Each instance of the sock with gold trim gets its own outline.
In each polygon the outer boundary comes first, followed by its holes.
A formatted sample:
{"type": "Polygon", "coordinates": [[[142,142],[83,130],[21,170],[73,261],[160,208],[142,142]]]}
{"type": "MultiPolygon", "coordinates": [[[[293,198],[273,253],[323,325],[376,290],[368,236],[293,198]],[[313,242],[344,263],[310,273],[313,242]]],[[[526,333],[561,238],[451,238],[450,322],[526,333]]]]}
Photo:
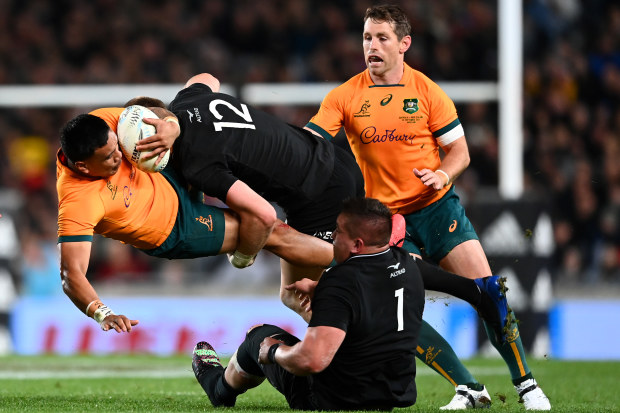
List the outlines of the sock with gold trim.
{"type": "Polygon", "coordinates": [[[448,342],[429,324],[423,320],[420,332],[416,356],[428,366],[447,380],[454,386],[461,385],[467,385],[470,389],[481,391],[483,387],[473,376],[461,362],[448,342]]]}
{"type": "MultiPolygon", "coordinates": [[[[508,367],[513,381],[517,381],[531,373],[527,363],[524,349],[520,335],[517,323],[513,323],[510,327],[510,332],[507,336],[507,341],[501,346],[496,339],[493,329],[488,326],[486,322],[483,322],[486,331],[490,342],[498,351],[508,367]]],[[[516,319],[513,312],[513,319],[516,319]]]]}

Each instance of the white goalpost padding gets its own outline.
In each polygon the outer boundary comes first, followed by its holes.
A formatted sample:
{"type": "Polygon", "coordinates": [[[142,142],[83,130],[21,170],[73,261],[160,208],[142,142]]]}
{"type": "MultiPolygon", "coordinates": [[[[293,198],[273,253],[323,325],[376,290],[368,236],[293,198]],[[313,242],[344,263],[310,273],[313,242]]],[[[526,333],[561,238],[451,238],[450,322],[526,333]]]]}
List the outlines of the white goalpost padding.
{"type": "Polygon", "coordinates": [[[522,12],[522,0],[498,0],[498,22],[499,82],[498,86],[499,108],[499,156],[498,165],[499,191],[502,198],[512,200],[520,198],[523,192],[523,103],[523,39],[522,30],[523,21],[522,12]]]}

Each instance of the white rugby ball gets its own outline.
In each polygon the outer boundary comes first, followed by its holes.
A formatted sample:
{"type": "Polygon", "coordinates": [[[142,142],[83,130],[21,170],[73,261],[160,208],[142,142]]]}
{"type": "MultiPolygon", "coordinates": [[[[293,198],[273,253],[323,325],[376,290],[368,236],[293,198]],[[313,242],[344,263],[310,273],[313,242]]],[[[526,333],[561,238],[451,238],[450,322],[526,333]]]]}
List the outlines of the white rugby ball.
{"type": "Polygon", "coordinates": [[[170,155],[170,150],[167,150],[159,164],[155,165],[158,156],[147,158],[146,155],[150,154],[151,150],[142,152],[135,149],[140,140],[141,140],[156,134],[156,129],[153,125],[143,122],[143,118],[158,118],[158,116],[148,108],[138,105],[134,105],[128,107],[121,113],[117,128],[117,133],[121,149],[125,157],[135,166],[139,169],[146,172],[158,172],[164,169],[168,162],[170,155]]]}

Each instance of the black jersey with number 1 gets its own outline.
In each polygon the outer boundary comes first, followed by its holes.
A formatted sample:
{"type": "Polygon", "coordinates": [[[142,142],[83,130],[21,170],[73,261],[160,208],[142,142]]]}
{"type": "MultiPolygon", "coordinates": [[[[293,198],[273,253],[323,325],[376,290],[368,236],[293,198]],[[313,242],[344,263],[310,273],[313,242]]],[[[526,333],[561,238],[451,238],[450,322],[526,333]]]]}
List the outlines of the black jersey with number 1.
{"type": "Polygon", "coordinates": [[[300,128],[290,125],[271,115],[246,105],[233,96],[214,92],[205,84],[195,84],[180,91],[168,107],[179,119],[182,131],[173,149],[183,161],[180,168],[187,181],[207,194],[218,198],[225,202],[227,192],[237,180],[241,180],[266,199],[284,206],[291,202],[316,198],[325,189],[334,168],[334,148],[332,144],[300,128]]]}
{"type": "Polygon", "coordinates": [[[421,325],[424,305],[424,288],[419,268],[406,251],[396,246],[380,253],[354,256],[325,273],[317,285],[312,303],[313,313],[309,327],[328,326],[338,328],[347,332],[345,338],[329,366],[313,377],[312,391],[320,409],[386,409],[409,406],[415,403],[417,393],[415,382],[415,351],[421,325]]]}

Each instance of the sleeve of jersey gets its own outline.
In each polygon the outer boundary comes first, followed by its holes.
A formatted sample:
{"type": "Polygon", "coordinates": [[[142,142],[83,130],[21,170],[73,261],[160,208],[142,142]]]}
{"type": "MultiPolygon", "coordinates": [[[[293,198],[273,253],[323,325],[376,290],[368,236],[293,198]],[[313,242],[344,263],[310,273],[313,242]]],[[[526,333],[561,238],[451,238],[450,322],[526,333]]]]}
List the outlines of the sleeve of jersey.
{"type": "Polygon", "coordinates": [[[352,320],[353,322],[355,301],[353,295],[353,287],[346,282],[346,277],[339,277],[336,270],[332,269],[322,277],[317,287],[312,303],[312,317],[309,323],[309,327],[327,326],[337,328],[346,332],[352,320]]]}
{"type": "Polygon", "coordinates": [[[95,227],[101,220],[104,214],[103,206],[99,199],[98,195],[88,197],[84,192],[75,191],[65,195],[59,200],[58,223],[58,243],[69,242],[92,241],[95,227]]]}
{"type": "Polygon", "coordinates": [[[429,122],[429,127],[433,134],[433,136],[441,146],[447,145],[464,135],[464,131],[457,114],[455,106],[453,102],[441,88],[432,81],[429,90],[429,95],[431,103],[430,117],[429,122]]]}
{"type": "Polygon", "coordinates": [[[110,129],[116,133],[119,119],[122,112],[123,112],[124,108],[118,108],[114,107],[112,108],[101,108],[90,112],[89,114],[99,117],[105,121],[110,129]]]}
{"type": "Polygon", "coordinates": [[[345,111],[344,102],[340,96],[342,88],[338,87],[328,93],[328,94],[324,99],[317,113],[306,125],[306,127],[320,134],[325,140],[333,140],[334,136],[340,131],[344,123],[344,117],[345,111]]]}

